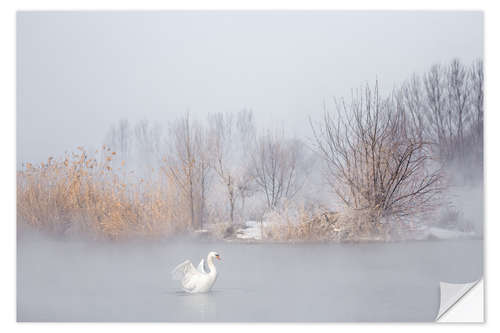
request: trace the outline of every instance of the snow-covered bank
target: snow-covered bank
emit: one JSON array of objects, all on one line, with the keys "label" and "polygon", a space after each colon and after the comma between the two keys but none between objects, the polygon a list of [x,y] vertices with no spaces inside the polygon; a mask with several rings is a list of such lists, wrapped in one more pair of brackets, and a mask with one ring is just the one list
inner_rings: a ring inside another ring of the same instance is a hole
[{"label": "snow-covered bank", "polygon": [[457,230],[448,229],[433,227],[422,227],[419,231],[412,235],[414,236],[412,238],[410,234],[410,239],[421,240],[442,240],[463,239],[468,239],[477,237],[476,233],[472,232],[465,232]]},{"label": "snow-covered bank", "polygon": [[[466,239],[471,239],[479,237],[475,232],[466,232],[457,230],[434,227],[429,227],[423,226],[409,234],[405,238],[405,240],[443,240]],[[265,230],[271,227],[272,223],[269,222],[247,221],[244,225],[240,226],[235,233],[235,238],[243,240],[261,240],[265,239]],[[369,241],[387,241],[377,238],[371,239],[363,239]]]}]

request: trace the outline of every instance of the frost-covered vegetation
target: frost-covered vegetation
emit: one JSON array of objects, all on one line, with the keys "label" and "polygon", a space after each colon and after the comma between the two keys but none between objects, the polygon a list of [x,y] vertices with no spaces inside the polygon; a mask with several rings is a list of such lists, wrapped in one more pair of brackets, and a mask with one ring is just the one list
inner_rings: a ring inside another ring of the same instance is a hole
[{"label": "frost-covered vegetation", "polygon": [[[109,130],[101,149],[92,151],[81,148],[60,158],[49,158],[47,162],[35,165],[26,162],[17,174],[17,201],[18,223],[61,234],[81,234],[114,239],[133,237],[161,237],[186,233],[202,234],[222,238],[234,238],[251,223],[251,235],[260,224],[260,235],[251,237],[243,232],[241,237],[275,240],[386,240],[407,238],[427,230],[451,229],[477,234],[482,234],[482,206],[473,207],[480,221],[472,221],[475,215],[463,211],[455,193],[463,192],[465,188],[482,188],[483,150],[483,73],[481,60],[468,67],[455,60],[447,66],[433,66],[426,74],[414,76],[386,97],[381,94],[377,84],[356,90],[350,100],[339,99],[320,119],[304,119],[305,124],[309,122],[312,134],[310,138],[289,137],[284,129],[257,130],[252,111],[209,114],[206,119],[193,119],[188,113],[164,126],[152,124],[146,120],[133,124],[123,119]],[[475,198],[482,202],[480,189]]]}]

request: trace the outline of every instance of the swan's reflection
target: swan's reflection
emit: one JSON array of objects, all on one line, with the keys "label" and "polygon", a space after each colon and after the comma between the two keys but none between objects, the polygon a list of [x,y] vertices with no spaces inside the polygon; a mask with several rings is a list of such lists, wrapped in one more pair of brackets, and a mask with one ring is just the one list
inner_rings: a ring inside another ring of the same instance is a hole
[{"label": "swan's reflection", "polygon": [[217,310],[216,303],[216,295],[217,291],[211,291],[213,292],[205,293],[192,294],[186,293],[180,293],[178,294],[181,307],[187,312],[192,314],[195,320],[197,319],[203,321],[212,321],[216,319]]}]

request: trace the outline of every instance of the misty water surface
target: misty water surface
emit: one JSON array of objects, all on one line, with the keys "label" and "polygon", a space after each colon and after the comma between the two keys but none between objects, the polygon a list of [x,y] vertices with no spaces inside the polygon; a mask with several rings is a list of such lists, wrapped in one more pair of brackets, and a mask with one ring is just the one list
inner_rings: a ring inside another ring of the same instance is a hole
[{"label": "misty water surface", "polygon": [[[18,240],[17,309],[17,321],[300,321],[433,321],[439,306],[439,281],[466,282],[479,279],[482,275],[482,240],[434,241],[381,244],[248,244],[219,242],[169,241],[149,243],[143,242],[107,244],[83,241],[66,241],[49,239],[31,235],[25,235]],[[182,292],[178,282],[170,280],[170,272],[175,265],[186,259],[191,259],[195,264],[212,249],[219,251],[223,260],[217,263],[219,277],[212,292],[208,294],[189,295]]]}]

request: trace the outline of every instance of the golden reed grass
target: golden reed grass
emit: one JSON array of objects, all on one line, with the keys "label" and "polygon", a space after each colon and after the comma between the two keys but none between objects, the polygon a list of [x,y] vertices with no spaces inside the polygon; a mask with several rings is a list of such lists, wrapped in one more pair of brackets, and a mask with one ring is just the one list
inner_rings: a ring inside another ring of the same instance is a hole
[{"label": "golden reed grass", "polygon": [[290,208],[286,206],[280,211],[267,215],[268,227],[264,228],[265,238],[276,241],[299,242],[303,241],[318,242],[330,241],[343,242],[353,242],[365,240],[389,240],[391,236],[388,223],[381,223],[378,218],[376,223],[373,218],[374,211],[369,210],[356,210],[345,208],[340,212],[334,212],[324,208],[320,207],[313,208],[295,207]]},{"label": "golden reed grass", "polygon": [[27,224],[35,228],[61,234],[76,234],[85,233],[98,238],[116,239],[139,235],[152,237],[170,235],[186,231],[189,227],[189,221],[182,197],[168,174],[158,170],[151,170],[147,179],[141,178],[124,169],[124,162],[117,163],[115,153],[105,146],[92,155],[81,147],[75,153],[67,154],[64,159],[58,160],[50,157],[46,163],[38,165],[27,163],[17,174],[17,216],[19,224]]}]

